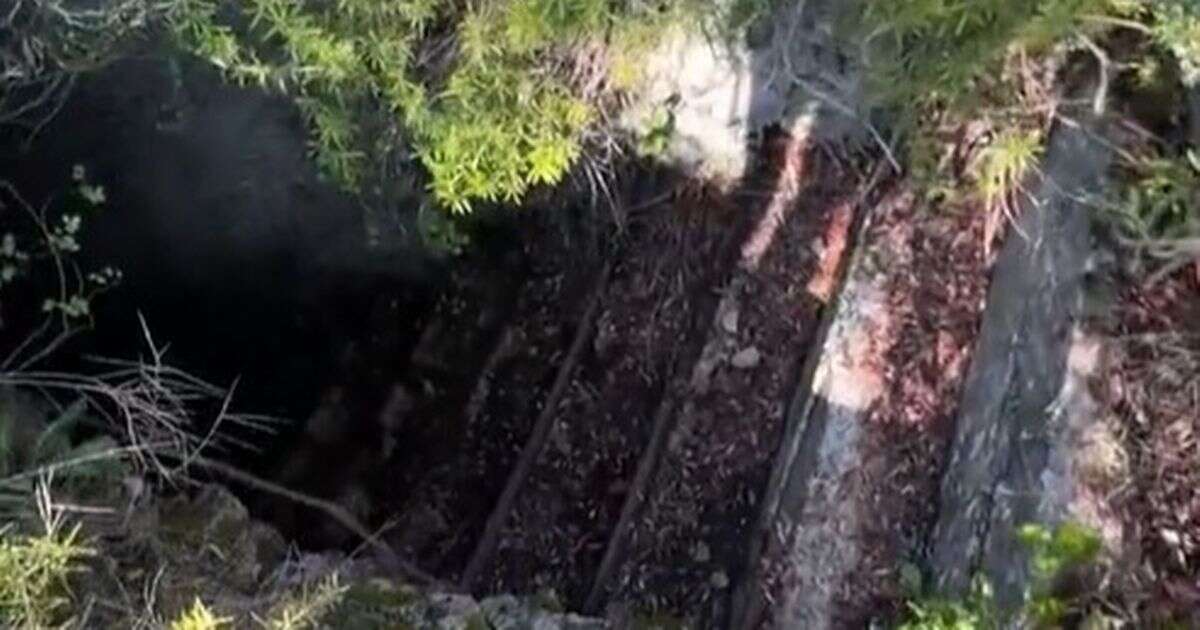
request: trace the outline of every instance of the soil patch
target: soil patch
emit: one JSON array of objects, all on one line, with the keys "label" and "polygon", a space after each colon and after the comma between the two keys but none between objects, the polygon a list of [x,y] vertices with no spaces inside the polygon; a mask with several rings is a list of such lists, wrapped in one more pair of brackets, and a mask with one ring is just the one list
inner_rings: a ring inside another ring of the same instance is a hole
[{"label": "soil patch", "polygon": [[775,163],[776,179],[767,207],[743,244],[735,273],[721,289],[721,303],[704,326],[704,349],[699,361],[678,375],[663,403],[677,416],[658,469],[648,484],[645,511],[635,519],[629,536],[629,552],[612,585],[615,599],[639,610],[672,613],[704,627],[720,625],[728,616],[732,587],[745,569],[746,549],[780,439],[786,404],[815,335],[820,313],[829,294],[819,289],[821,273],[843,255],[857,174],[800,141],[793,141]]},{"label": "soil patch", "polygon": [[679,197],[673,203],[648,209],[641,219],[633,222],[617,253],[610,280],[603,288],[595,328],[562,399],[558,400],[548,443],[533,468],[503,532],[496,556],[475,586],[495,592],[526,592],[554,589],[575,607],[583,604],[620,513],[641,454],[651,435],[655,411],[665,386],[695,341],[696,322],[704,318],[704,302],[723,273],[721,264],[736,224],[734,215],[717,200]]},{"label": "soil patch", "polygon": [[871,619],[892,618],[899,613],[907,596],[899,571],[905,563],[913,563],[936,518],[940,478],[952,434],[966,371],[976,342],[988,280],[988,265],[982,248],[985,214],[972,207],[932,208],[920,203],[891,204],[872,226],[867,242],[889,239],[902,243],[900,258],[885,265],[888,310],[894,326],[894,340],[883,356],[884,395],[866,419],[870,430],[861,448],[860,483],[866,500],[862,505],[864,528],[858,533],[862,549],[861,562],[848,576],[841,606],[845,627],[864,627]]},{"label": "soil patch", "polygon": [[1154,285],[1135,278],[1119,295],[1114,327],[1107,393],[1108,411],[1122,434],[1128,466],[1128,486],[1117,496],[1123,522],[1139,556],[1129,560],[1129,571],[1122,571],[1112,592],[1119,593],[1127,615],[1139,625],[1158,627],[1174,622],[1187,627],[1200,625],[1200,517],[1200,339],[1194,326],[1200,319],[1200,275],[1193,264]]}]

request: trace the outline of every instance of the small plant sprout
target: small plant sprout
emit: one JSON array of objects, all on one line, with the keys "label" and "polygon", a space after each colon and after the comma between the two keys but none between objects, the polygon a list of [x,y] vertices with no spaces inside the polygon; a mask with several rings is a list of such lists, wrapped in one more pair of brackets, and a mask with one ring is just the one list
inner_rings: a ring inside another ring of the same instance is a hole
[{"label": "small plant sprout", "polygon": [[34,497],[42,532],[35,535],[22,534],[11,524],[0,527],[0,626],[16,628],[39,628],[54,627],[64,623],[69,616],[70,602],[68,582],[70,576],[81,569],[80,562],[94,552],[80,539],[79,525],[69,526],[66,522],[64,511],[55,504],[50,494],[51,480],[48,475],[38,479]]},{"label": "small plant sprout", "polygon": [[666,153],[671,137],[675,130],[675,118],[673,113],[667,106],[658,106],[650,113],[645,124],[646,130],[639,139],[637,150],[642,156],[654,158],[661,157]]},{"label": "small plant sprout", "polygon": [[314,584],[306,584],[300,588],[299,592],[291,594],[283,599],[266,619],[255,620],[265,630],[297,630],[318,627],[319,622],[341,602],[348,588],[340,584],[339,575],[334,573]]},{"label": "small plant sprout", "polygon": [[[1056,591],[1056,583],[1066,572],[1085,567],[1095,561],[1101,549],[1101,541],[1096,531],[1077,523],[1068,522],[1052,528],[1036,523],[1025,524],[1017,529],[1016,537],[1030,552],[1029,569],[1033,578],[1024,594],[1022,608],[1015,613],[1022,618],[1033,621],[1037,627],[1058,627],[1067,614],[1079,608],[1079,594],[1064,595]],[[900,630],[985,630],[1026,626],[1012,625],[1010,617],[997,608],[992,587],[985,576],[977,575],[972,581],[969,592],[959,600],[927,596],[908,601],[909,616],[900,626]]]},{"label": "small plant sprout", "polygon": [[990,253],[991,245],[1004,223],[1015,224],[1025,179],[1036,169],[1036,163],[1043,150],[1041,134],[1034,131],[1005,130],[995,137],[979,157],[977,176],[978,191],[985,203],[988,219],[985,226],[984,243],[985,255]]},{"label": "small plant sprout", "polygon": [[1074,602],[1056,592],[1055,583],[1065,572],[1085,566],[1094,562],[1102,547],[1101,540],[1096,532],[1078,523],[1068,522],[1051,529],[1041,524],[1027,524],[1018,529],[1018,538],[1032,553],[1031,566],[1033,581],[1026,595],[1027,614],[1043,626],[1052,627],[1059,625],[1064,617],[1076,606]]},{"label": "small plant sprout", "polygon": [[169,630],[218,630],[231,627],[233,622],[232,618],[218,616],[197,597],[190,608],[183,613],[169,625]]},{"label": "small plant sprout", "polygon": [[995,609],[994,597],[990,583],[986,579],[977,576],[972,582],[967,596],[960,600],[941,599],[933,597],[919,599],[908,602],[909,619],[899,626],[899,630],[984,630],[997,627],[998,615]]}]

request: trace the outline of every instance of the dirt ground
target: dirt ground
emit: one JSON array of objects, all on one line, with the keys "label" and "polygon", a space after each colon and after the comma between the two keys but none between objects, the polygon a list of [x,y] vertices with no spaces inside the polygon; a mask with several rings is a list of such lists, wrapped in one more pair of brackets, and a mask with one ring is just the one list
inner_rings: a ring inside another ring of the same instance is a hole
[{"label": "dirt ground", "polygon": [[[850,273],[871,295],[876,288],[884,294],[871,316],[860,325],[863,336],[845,349],[866,377],[878,382],[870,388],[880,392],[862,413],[848,414],[841,422],[858,422],[862,437],[849,456],[854,462],[848,479],[836,479],[838,501],[850,504],[857,515],[830,516],[857,563],[848,569],[839,568],[832,607],[832,627],[860,628],[897,619],[912,588],[903,577],[906,564],[914,568],[936,517],[940,479],[981,317],[990,265],[982,250],[985,215],[966,205],[940,205],[919,199],[904,181],[882,180],[860,208],[870,210],[870,223],[854,245],[862,250]],[[761,561],[760,587],[766,607],[784,600],[785,593],[802,587],[789,572],[793,561],[783,557],[788,546],[768,544]],[[759,611],[742,623],[766,624],[771,614]]]},{"label": "dirt ground", "polygon": [[[865,169],[820,147],[777,138],[765,145],[763,170],[730,192],[664,182],[638,196],[662,200],[634,210],[619,233],[605,234],[606,248],[584,247],[549,220],[530,220],[518,235],[523,251],[510,270],[525,279],[508,287],[460,277],[427,320],[445,322],[419,342],[401,383],[414,398],[407,416],[383,436],[401,443],[371,476],[377,524],[387,521],[385,536],[402,554],[447,582],[461,582],[504,488],[543,415],[551,427],[501,524],[496,544],[464,586],[478,593],[547,593],[572,610],[614,615],[661,615],[704,627],[720,625],[729,615],[731,589],[746,572],[749,541],[781,437],[786,409],[830,305],[839,298],[843,268],[854,246],[869,254],[885,245],[891,257],[873,273],[884,292],[889,331],[868,344],[884,392],[866,413],[852,483],[858,527],[850,535],[860,561],[847,572],[836,605],[836,627],[856,628],[896,619],[913,590],[912,574],[936,516],[940,479],[986,297],[990,264],[983,246],[986,216],[970,202],[933,202],[911,192],[915,184],[883,177],[864,201]],[[1200,276],[1190,267],[1152,288],[1130,281],[1119,295],[1108,397],[1110,413],[1121,425],[1131,479],[1117,499],[1141,553],[1120,583],[1120,605],[1138,620],[1179,619],[1200,607],[1200,446],[1199,442],[1200,340],[1185,333],[1200,317]],[[875,209],[867,232],[854,235],[856,212]],[[549,396],[565,367],[568,378],[560,396]],[[569,350],[582,333],[582,352]]]},{"label": "dirt ground", "polygon": [[894,323],[893,342],[883,356],[884,396],[866,420],[872,429],[863,448],[859,483],[868,499],[864,504],[866,529],[859,534],[864,556],[850,576],[842,600],[845,627],[864,627],[870,619],[891,619],[900,612],[905,598],[911,595],[901,579],[901,567],[915,559],[935,520],[940,479],[959,404],[962,386],[975,344],[988,284],[989,263],[983,254],[984,214],[973,207],[934,207],[913,198],[910,203],[893,204],[880,216],[865,239],[867,244],[886,238],[903,244],[904,256],[887,267],[888,310]]},{"label": "dirt ground", "polygon": [[[496,294],[486,301],[480,289],[464,281],[447,292],[434,318],[448,322],[440,333],[426,335],[446,340],[422,344],[428,357],[410,367],[406,382],[426,404],[415,404],[395,437],[401,444],[397,455],[389,459],[380,478],[393,489],[381,488],[380,515],[397,518],[388,534],[396,548],[439,576],[453,581],[460,575],[540,410],[577,324],[593,272],[586,260],[575,260],[553,225],[533,220],[519,235],[523,252],[522,273],[524,280],[515,291]],[[500,317],[486,341],[473,333],[484,319]],[[443,362],[458,366],[458,372],[445,375],[436,367]]]},{"label": "dirt ground", "polygon": [[727,615],[731,586],[744,570],[748,544],[781,435],[785,410],[818,327],[820,313],[832,289],[828,269],[836,269],[845,250],[852,196],[861,176],[809,146],[788,146],[778,160],[774,196],[743,244],[737,270],[722,290],[722,301],[714,319],[707,322],[704,355],[671,389],[665,403],[678,415],[660,464],[648,487],[645,510],[632,526],[628,557],[613,580],[614,599],[640,610],[664,611],[698,620],[701,624],[718,623]]},{"label": "dirt ground", "polygon": [[[850,197],[861,177],[835,157],[784,138],[768,143],[764,169],[732,192],[681,186],[665,202],[636,210],[617,239],[607,280],[597,281],[602,260],[582,257],[570,247],[546,247],[547,234],[527,234],[530,280],[521,289],[493,350],[471,360],[480,364],[473,391],[459,407],[447,403],[442,421],[464,425],[458,455],[420,471],[396,468],[387,478],[404,480],[406,501],[387,510],[404,516],[392,527],[394,544],[429,571],[458,580],[542,409],[552,404],[552,430],[503,525],[498,544],[470,586],[480,592],[553,592],[571,608],[582,608],[597,588],[599,602],[620,601],[639,611],[688,616],[704,625],[717,619],[731,583],[745,557],[745,543],[778,441],[783,412],[825,302],[835,289],[837,261],[846,251],[851,215]],[[588,301],[598,293],[599,308],[579,357],[566,356]],[[620,521],[628,539],[602,586],[593,584]],[[554,379],[567,359],[573,361],[569,384],[559,399],[546,400]],[[635,521],[620,520],[632,493],[648,500]],[[657,430],[671,438],[665,449],[651,449]],[[700,364],[709,376],[701,386],[694,377]],[[637,474],[651,460],[656,475]],[[749,251],[757,258],[753,270],[744,264]],[[717,316],[719,303],[737,306]],[[773,226],[766,241],[761,226]]]},{"label": "dirt ground", "polygon": [[[553,413],[553,430],[504,529],[498,551],[481,578],[485,588],[500,591],[553,590],[572,607],[584,607],[630,493],[644,493],[657,487],[636,489],[637,472],[658,427],[674,419],[669,392],[690,372],[707,340],[718,293],[730,277],[743,235],[759,203],[748,185],[730,194],[706,188],[682,188],[669,202],[645,208],[633,217],[616,251],[610,279],[602,288],[593,338],[589,339],[570,384]],[[731,503],[739,497],[714,488],[710,500],[715,504]],[[677,579],[682,588],[693,589],[707,581],[707,574],[699,580]],[[764,438],[758,458],[769,458],[770,442]],[[750,181],[772,181],[770,172]]]},{"label": "dirt ground", "polygon": [[643,224],[632,226],[633,233],[618,252],[611,279],[603,289],[595,331],[556,410],[548,445],[537,462],[502,537],[501,547],[493,564],[497,571],[486,581],[491,589],[523,591],[553,588],[575,605],[582,605],[622,505],[641,452],[650,435],[656,406],[690,335],[696,304],[697,283],[705,283],[719,257],[727,228],[718,212],[703,211],[686,212],[679,205],[652,209]]},{"label": "dirt ground", "polygon": [[[598,607],[591,612],[668,615],[706,627],[727,618],[732,587],[746,570],[748,543],[779,442],[785,413],[827,305],[836,299],[866,176],[862,169],[826,150],[780,136],[765,144],[763,169],[731,192],[680,186],[662,202],[635,210],[610,251],[591,256],[554,231],[553,222],[531,221],[521,236],[527,280],[511,295],[464,281],[448,292],[430,321],[448,321],[419,344],[403,383],[414,399],[410,422],[391,432],[402,453],[420,452],[421,466],[398,456],[386,461],[371,494],[393,497],[376,505],[376,514],[394,517],[384,535],[399,551],[442,579],[460,581],[505,485],[547,404],[551,429],[499,530],[497,543],[465,586],[477,592],[552,593],[571,609]],[[848,627],[895,613],[904,597],[897,571],[919,545],[933,518],[937,480],[982,307],[987,268],[982,252],[983,217],[966,209],[932,209],[910,199],[877,216],[862,242],[867,247],[885,238],[902,244],[905,260],[887,269],[888,302],[899,328],[880,365],[888,394],[869,416],[873,432],[862,455],[861,482],[872,526],[855,542],[865,550],[843,601]],[[569,360],[569,380],[560,397],[548,401],[555,379]],[[581,323],[588,325],[581,354],[567,355]],[[594,321],[584,321],[586,304],[598,299]],[[506,307],[469,305],[482,297]],[[492,324],[491,334],[471,331]]]},{"label": "dirt ground", "polygon": [[1200,269],[1193,264],[1154,285],[1142,277],[1129,278],[1119,297],[1112,334],[1111,362],[1107,387],[1110,417],[1122,436],[1128,480],[1116,497],[1126,532],[1137,554],[1115,579],[1107,594],[1126,618],[1143,627],[1161,627],[1171,622],[1187,627],[1200,627],[1200,338],[1195,324],[1200,321]]}]

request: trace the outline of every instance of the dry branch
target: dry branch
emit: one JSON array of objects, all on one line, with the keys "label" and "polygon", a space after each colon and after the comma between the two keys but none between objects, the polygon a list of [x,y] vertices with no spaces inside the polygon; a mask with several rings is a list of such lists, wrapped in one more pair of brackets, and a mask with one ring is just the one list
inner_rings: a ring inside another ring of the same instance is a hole
[{"label": "dry branch", "polygon": [[376,551],[387,565],[406,579],[424,585],[437,584],[438,580],[409,562],[405,561],[389,546],[350,513],[338,504],[297,491],[251,474],[226,463],[200,456],[193,456],[188,459],[188,464],[209,470],[229,480],[246,486],[252,489],[272,494],[324,513],[346,529],[360,538],[364,544]]},{"label": "dry branch", "polygon": [[[208,451],[219,451],[235,446],[253,450],[253,446],[221,432],[222,427],[233,425],[261,432],[270,432],[279,419],[230,411],[234,388],[223,389],[163,362],[165,350],[156,345],[143,318],[142,333],[150,354],[148,359],[137,361],[94,359],[106,371],[96,374],[77,374],[57,372],[18,370],[0,371],[0,385],[75,396],[86,401],[90,410],[106,422],[108,429],[117,435],[128,448],[122,452],[143,470],[151,470],[170,481],[193,460]],[[217,404],[217,411],[205,433],[198,433],[200,409]],[[168,457],[179,463],[169,464],[163,457]]]}]

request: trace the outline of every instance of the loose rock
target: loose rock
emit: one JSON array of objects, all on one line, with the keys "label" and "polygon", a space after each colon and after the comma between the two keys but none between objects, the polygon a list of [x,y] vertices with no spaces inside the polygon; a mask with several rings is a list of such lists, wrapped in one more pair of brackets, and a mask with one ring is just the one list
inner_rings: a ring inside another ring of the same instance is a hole
[{"label": "loose rock", "polygon": [[760,351],[756,348],[752,346],[740,351],[732,357],[731,364],[738,369],[752,369],[758,366],[761,362],[762,357]]}]

